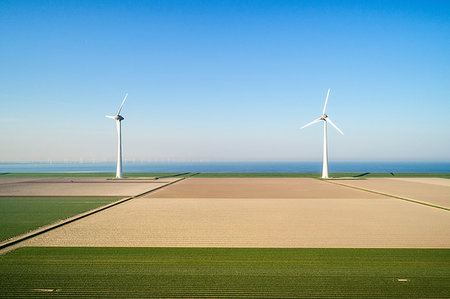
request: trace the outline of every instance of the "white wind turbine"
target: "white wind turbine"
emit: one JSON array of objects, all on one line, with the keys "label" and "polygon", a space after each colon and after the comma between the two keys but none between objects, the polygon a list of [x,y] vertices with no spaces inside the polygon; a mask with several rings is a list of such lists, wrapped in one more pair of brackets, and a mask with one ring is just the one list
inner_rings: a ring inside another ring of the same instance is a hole
[{"label": "white wind turbine", "polygon": [[322,121],[323,121],[324,129],[324,133],[323,154],[323,163],[322,178],[329,178],[328,173],[328,165],[327,144],[327,122],[329,122],[337,131],[343,135],[345,134],[331,121],[331,120],[325,113],[327,105],[330,89],[328,89],[326,100],[323,110],[323,113],[321,117],[307,124],[300,129],[302,129],[317,122]]},{"label": "white wind turbine", "polygon": [[118,150],[117,163],[116,174],[116,178],[122,178],[122,148],[121,127],[121,121],[125,119],[120,115],[121,110],[128,95],[129,94],[126,94],[118,111],[116,115],[114,116],[110,116],[106,115],[107,118],[115,119],[116,123],[118,136]]}]

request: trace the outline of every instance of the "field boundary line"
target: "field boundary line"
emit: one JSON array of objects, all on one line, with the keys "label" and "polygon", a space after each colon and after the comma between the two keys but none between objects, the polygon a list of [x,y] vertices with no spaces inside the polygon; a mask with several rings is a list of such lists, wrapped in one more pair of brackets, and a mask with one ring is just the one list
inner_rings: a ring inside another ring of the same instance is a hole
[{"label": "field boundary line", "polygon": [[417,200],[402,197],[372,190],[354,186],[327,180],[320,179],[318,180],[324,181],[328,183],[334,184],[346,187],[355,189],[372,193],[389,197],[409,202],[435,208],[442,209],[450,212],[450,208],[448,208],[440,206]]},{"label": "field boundary line", "polygon": [[8,250],[4,251],[6,248],[24,241],[49,231],[63,226],[89,216],[105,210],[131,200],[148,194],[185,179],[186,178],[182,177],[178,179],[164,185],[141,193],[133,196],[127,197],[85,212],[50,224],[36,229],[28,232],[24,234],[14,237],[4,241],[0,242],[0,255],[10,251]]}]

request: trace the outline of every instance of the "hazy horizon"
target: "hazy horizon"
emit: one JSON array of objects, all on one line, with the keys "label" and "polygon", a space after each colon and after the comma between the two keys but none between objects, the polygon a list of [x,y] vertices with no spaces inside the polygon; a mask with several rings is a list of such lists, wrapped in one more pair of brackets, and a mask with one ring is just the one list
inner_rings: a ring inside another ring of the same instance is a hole
[{"label": "hazy horizon", "polygon": [[[124,163],[322,163],[322,160],[123,160]],[[29,160],[23,160],[19,161],[0,161],[0,164],[30,164],[34,163],[47,164],[84,164],[107,163],[116,163],[118,160],[55,160],[51,161],[47,160],[37,160],[33,161]],[[450,160],[379,160],[341,160],[335,159],[332,161],[328,161],[331,163],[335,162],[342,163],[415,163],[450,163]]]},{"label": "hazy horizon", "polygon": [[[245,161],[235,161],[221,162],[203,161],[202,162],[194,161],[182,162],[170,161],[158,162],[125,162],[123,165],[124,172],[131,173],[211,173],[219,172],[224,173],[320,173],[322,166],[322,161]],[[330,172],[335,173],[450,173],[450,162],[380,162],[368,161],[370,162],[331,161],[329,164]],[[0,163],[0,174],[17,173],[113,173],[117,164],[113,161],[107,162],[88,163],[72,162],[57,162],[51,163],[47,162],[11,163]]]}]

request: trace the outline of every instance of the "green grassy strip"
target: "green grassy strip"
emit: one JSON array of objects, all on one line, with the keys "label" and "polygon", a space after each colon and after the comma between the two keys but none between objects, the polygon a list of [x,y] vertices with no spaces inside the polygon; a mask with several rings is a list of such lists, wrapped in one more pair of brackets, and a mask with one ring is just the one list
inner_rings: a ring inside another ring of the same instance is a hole
[{"label": "green grassy strip", "polygon": [[348,177],[365,178],[369,178],[371,177],[376,178],[380,177],[381,178],[389,177],[412,178],[423,178],[427,177],[438,178],[445,178],[449,179],[450,177],[450,173],[330,173],[331,177]]},{"label": "green grassy strip", "polygon": [[0,257],[0,297],[50,296],[44,290],[55,290],[51,296],[62,297],[112,297],[217,298],[281,298],[321,297],[362,298],[450,298],[450,250],[446,249],[309,249],[181,248],[49,248],[27,247],[18,249]]},{"label": "green grassy strip", "polygon": [[60,220],[79,214],[120,199],[119,197],[0,197],[0,241],[16,236]]},{"label": "green grassy strip", "polygon": [[[153,177],[157,178],[172,177],[189,177],[193,176],[200,177],[242,177],[246,178],[251,177],[297,177],[318,178],[322,177],[320,173],[199,173],[187,172],[185,173],[124,173],[124,177],[132,178],[133,177]],[[450,179],[450,173],[393,173],[395,174],[387,173],[330,173],[330,176],[334,178],[340,178],[349,177],[362,179],[367,178],[401,177],[402,178],[426,177],[445,178]],[[113,173],[0,173],[0,178],[4,177],[15,178],[29,178],[52,177],[65,177],[69,178],[74,177],[103,177],[110,178],[116,175]]]},{"label": "green grassy strip", "polygon": [[346,187],[364,191],[372,193],[389,197],[406,201],[431,207],[441,209],[448,211],[450,211],[450,209],[445,207],[435,205],[415,200],[401,197],[389,194],[371,190],[363,188],[340,183],[338,183],[334,181],[327,180],[323,180],[323,181],[334,184]]},{"label": "green grassy strip", "polygon": [[[337,178],[343,178],[348,177],[361,179],[368,178],[400,177],[402,178],[415,177],[427,177],[446,178],[450,178],[450,173],[394,173],[393,175],[390,173],[330,173],[330,177]],[[279,177],[283,178],[294,177],[317,178],[321,177],[321,173],[200,173],[195,177],[205,177],[212,178],[216,177],[220,178],[233,177],[239,178],[240,177],[246,178],[257,177],[268,177],[273,178]]]},{"label": "green grassy strip", "polygon": [[171,174],[165,174],[157,177],[157,179],[165,178],[182,177],[186,178],[189,177],[197,175],[199,173],[185,172],[187,173]]}]

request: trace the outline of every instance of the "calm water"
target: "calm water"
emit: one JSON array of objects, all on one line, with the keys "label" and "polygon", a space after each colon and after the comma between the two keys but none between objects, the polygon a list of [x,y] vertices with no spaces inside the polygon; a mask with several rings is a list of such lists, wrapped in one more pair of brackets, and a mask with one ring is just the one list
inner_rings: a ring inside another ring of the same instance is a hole
[{"label": "calm water", "polygon": [[[124,172],[134,172],[138,173],[153,172],[258,172],[283,172],[316,173],[321,172],[322,162],[126,162],[123,166]],[[355,173],[362,172],[421,172],[446,173],[450,172],[450,162],[341,162],[329,162],[329,172],[351,172]],[[0,173],[13,172],[115,172],[115,162],[109,162],[107,163],[0,163]]]}]

